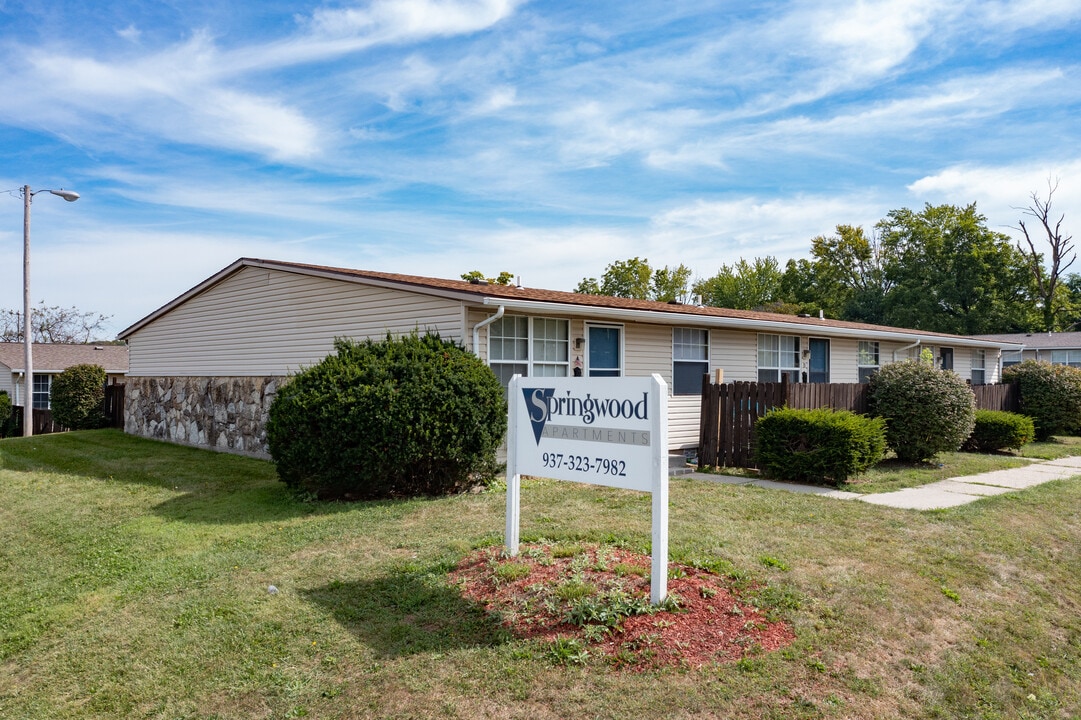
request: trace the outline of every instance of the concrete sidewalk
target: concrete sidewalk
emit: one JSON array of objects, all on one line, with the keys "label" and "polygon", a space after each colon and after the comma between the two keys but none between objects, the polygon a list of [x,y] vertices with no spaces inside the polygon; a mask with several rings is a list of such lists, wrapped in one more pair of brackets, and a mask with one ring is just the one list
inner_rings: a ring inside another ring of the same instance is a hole
[{"label": "concrete sidewalk", "polygon": [[825,487],[702,473],[692,473],[683,477],[735,485],[750,485],[770,489],[817,495],[838,499],[855,500],[896,508],[923,510],[943,509],[969,503],[984,497],[1002,494],[1035,486],[1052,480],[1068,478],[1081,475],[1081,457],[1067,457],[1056,460],[1034,462],[1026,466],[943,480],[918,487],[885,493],[865,494],[842,491]]}]

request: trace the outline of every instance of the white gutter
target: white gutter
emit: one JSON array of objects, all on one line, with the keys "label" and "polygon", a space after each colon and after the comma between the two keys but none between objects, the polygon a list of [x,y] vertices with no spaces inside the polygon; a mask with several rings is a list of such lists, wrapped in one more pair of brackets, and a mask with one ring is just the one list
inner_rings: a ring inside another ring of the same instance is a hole
[{"label": "white gutter", "polygon": [[500,319],[503,315],[505,309],[502,303],[498,308],[495,314],[476,324],[473,329],[472,340],[473,338],[473,353],[480,359],[479,346],[479,333],[480,329],[489,325]]},{"label": "white gutter", "polygon": [[906,351],[918,346],[921,344],[921,340],[917,339],[914,343],[897,349],[892,352],[892,358],[893,362],[897,362],[897,356],[898,352]]},{"label": "white gutter", "polygon": [[686,312],[669,312],[623,308],[615,308],[592,305],[581,305],[507,298],[484,297],[483,305],[498,305],[507,309],[527,311],[538,314],[579,316],[670,325],[686,326],[690,325],[720,327],[768,332],[783,331],[800,335],[827,334],[831,336],[868,339],[895,339],[899,341],[969,347],[999,349],[1015,345],[1015,343],[1005,343],[951,335],[933,335],[915,332],[907,332],[840,327],[833,325],[726,317]]}]

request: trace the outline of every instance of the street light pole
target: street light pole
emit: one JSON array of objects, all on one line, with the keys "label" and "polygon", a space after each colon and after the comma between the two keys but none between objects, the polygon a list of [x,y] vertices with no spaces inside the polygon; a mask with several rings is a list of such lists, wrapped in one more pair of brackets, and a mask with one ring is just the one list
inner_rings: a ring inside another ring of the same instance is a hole
[{"label": "street light pole", "polygon": [[[31,192],[30,186],[23,186],[24,207],[23,288],[24,313],[23,318],[24,350],[24,374],[23,435],[29,438],[33,433],[33,373],[31,305],[30,296],[30,212],[33,195],[44,191]],[[80,197],[78,193],[61,189],[46,191],[72,203]]]}]

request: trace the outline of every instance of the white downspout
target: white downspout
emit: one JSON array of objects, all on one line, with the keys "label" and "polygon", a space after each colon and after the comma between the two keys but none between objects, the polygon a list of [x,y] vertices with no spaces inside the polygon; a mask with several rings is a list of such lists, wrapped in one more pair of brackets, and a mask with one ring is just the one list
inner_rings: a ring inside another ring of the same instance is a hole
[{"label": "white downspout", "polygon": [[919,346],[923,340],[917,339],[914,343],[897,349],[892,352],[892,361],[897,363],[897,353],[899,352],[906,351]]},{"label": "white downspout", "polygon": [[500,305],[495,314],[476,324],[473,329],[472,339],[473,341],[473,352],[479,359],[481,356],[479,350],[479,331],[483,328],[493,323],[502,317],[505,309],[503,305]]}]

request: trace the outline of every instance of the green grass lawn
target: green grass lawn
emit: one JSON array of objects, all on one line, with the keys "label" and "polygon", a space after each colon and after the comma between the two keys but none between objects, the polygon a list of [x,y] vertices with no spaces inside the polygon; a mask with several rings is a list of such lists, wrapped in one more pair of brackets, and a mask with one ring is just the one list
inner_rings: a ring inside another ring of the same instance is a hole
[{"label": "green grass lawn", "polygon": [[[787,650],[699,670],[627,673],[598,662],[572,667],[553,665],[543,647],[511,638],[446,582],[446,571],[473,547],[500,542],[506,500],[501,491],[406,501],[347,504],[299,502],[277,481],[270,463],[132,438],[113,430],[0,440],[0,718],[531,718],[720,717],[747,718],[1071,718],[1081,710],[1081,479],[1059,481],[952,509],[925,513],[689,479],[671,482],[670,532],[671,560],[714,559],[759,590],[794,627],[798,638]],[[613,542],[647,550],[651,529],[648,495],[547,481],[526,482],[522,496],[522,539]]]}]

